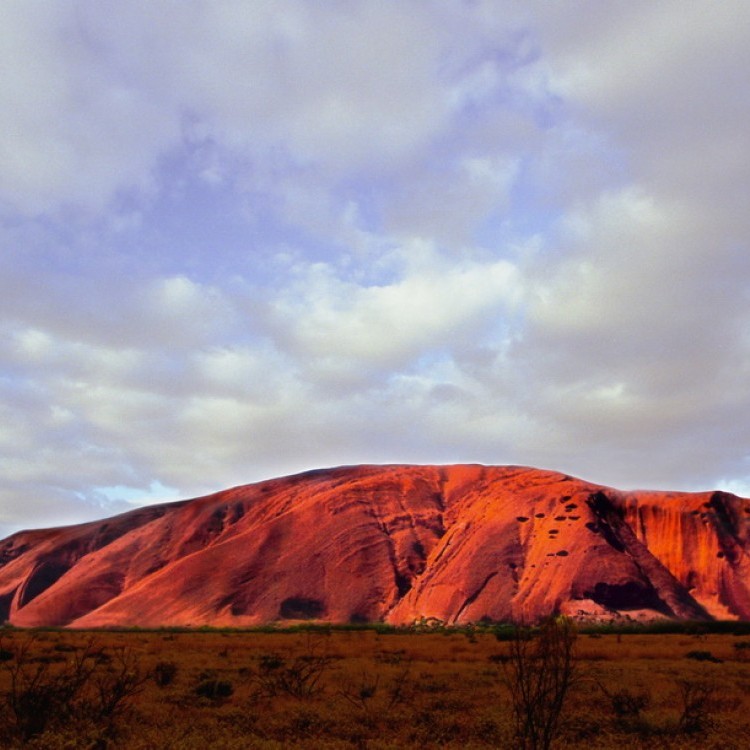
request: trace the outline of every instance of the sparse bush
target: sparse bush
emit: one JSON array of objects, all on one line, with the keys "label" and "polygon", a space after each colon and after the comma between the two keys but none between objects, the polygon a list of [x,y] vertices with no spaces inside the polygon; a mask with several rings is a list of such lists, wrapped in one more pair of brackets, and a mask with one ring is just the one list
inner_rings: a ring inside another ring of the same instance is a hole
[{"label": "sparse bush", "polygon": [[710,651],[702,650],[693,650],[685,653],[685,658],[691,659],[697,661],[703,661],[715,663],[721,663],[722,660],[714,656]]},{"label": "sparse bush", "polygon": [[647,708],[651,702],[651,695],[646,691],[635,692],[623,689],[612,694],[611,698],[613,710],[618,717],[639,717],[641,711]]},{"label": "sparse bush", "polygon": [[386,715],[396,707],[409,702],[411,695],[411,684],[408,678],[412,662],[408,662],[405,667],[392,680],[386,681],[381,685],[381,674],[363,671],[358,680],[345,680],[337,694],[351,705],[365,713],[376,713],[380,716]]},{"label": "sparse bush", "polygon": [[737,659],[744,661],[750,660],[750,641],[740,641],[733,644],[736,654]]},{"label": "sparse bush", "polygon": [[10,731],[11,735],[25,742],[44,732],[49,725],[56,722],[62,724],[70,723],[76,716],[76,704],[84,687],[90,680],[94,665],[88,648],[74,655],[65,665],[53,670],[50,661],[33,660],[32,650],[36,639],[32,636],[13,648],[13,659],[3,662],[8,674],[10,685],[5,697],[4,723]]},{"label": "sparse bush", "polygon": [[175,662],[167,661],[159,661],[154,668],[154,680],[159,687],[165,687],[171,685],[174,681],[177,675],[178,667]]},{"label": "sparse bush", "polygon": [[514,626],[505,624],[498,624],[493,630],[496,640],[503,642],[513,641],[517,634],[517,630]]},{"label": "sparse bush", "polygon": [[[93,696],[89,699],[88,713],[98,725],[104,727],[110,735],[114,728],[115,722],[128,712],[131,698],[140,693],[147,681],[151,678],[151,674],[141,669],[139,658],[135,652],[128,648],[121,647],[114,649],[113,654],[98,654],[96,660],[98,664],[107,664],[106,668],[92,673]],[[102,655],[108,657],[101,660]]]},{"label": "sparse bush", "polygon": [[623,687],[611,693],[602,683],[597,683],[608,700],[615,719],[616,728],[626,731],[641,731],[645,726],[640,712],[649,708],[651,704],[651,693],[646,690],[635,691]]},{"label": "sparse bush", "polygon": [[507,654],[501,653],[499,654],[491,654],[488,658],[489,661],[496,664],[503,664],[510,660],[510,656]]},{"label": "sparse bush", "polygon": [[687,733],[699,733],[713,726],[713,714],[720,707],[716,697],[717,687],[714,683],[692,680],[679,680],[677,684],[681,709],[681,713],[678,723],[678,730]]},{"label": "sparse bush", "polygon": [[373,674],[363,671],[360,678],[357,682],[347,681],[337,693],[353,706],[363,711],[367,712],[371,706],[373,700],[378,693],[380,684],[380,674]]},{"label": "sparse bush", "polygon": [[513,639],[510,643],[509,660],[503,664],[505,680],[511,695],[516,745],[521,750],[547,750],[551,745],[558,731],[559,720],[567,694],[576,676],[576,661],[574,651],[576,639],[576,629],[571,619],[561,617],[547,619],[536,634],[529,628],[517,628]]},{"label": "sparse bush", "polygon": [[475,644],[477,643],[476,633],[475,628],[471,626],[467,626],[463,631],[466,638],[470,643]]},{"label": "sparse bush", "polygon": [[195,693],[199,696],[214,701],[219,701],[228,698],[235,692],[231,682],[214,678],[202,679],[196,686]]},{"label": "sparse bush", "polygon": [[76,648],[72,644],[64,643],[56,643],[53,647],[54,650],[58,652],[69,653],[75,652]]},{"label": "sparse bush", "polygon": [[[76,728],[94,725],[99,737],[111,737],[115,731],[115,725],[129,706],[130,700],[141,688],[147,677],[141,670],[137,656],[129,649],[118,649],[110,660],[100,660],[102,653],[91,640],[81,649],[63,650],[71,656],[62,662],[35,657],[33,653],[36,639],[34,635],[9,649],[14,656],[1,664],[7,674],[8,686],[0,712],[0,721],[11,738],[26,742],[52,728],[75,733]],[[99,668],[102,663],[108,664],[106,668]]]},{"label": "sparse bush", "polygon": [[254,681],[262,694],[270,697],[283,693],[298,699],[307,699],[324,691],[321,679],[331,664],[331,657],[324,653],[319,653],[319,642],[308,637],[305,653],[296,657],[290,662],[276,654],[268,654],[261,657],[254,675]]},{"label": "sparse bush", "polygon": [[283,693],[299,699],[309,698],[323,691],[320,681],[330,662],[330,657],[308,655],[297,656],[291,663],[276,655],[269,655],[262,657],[255,675],[255,681],[263,694],[270,697]]}]

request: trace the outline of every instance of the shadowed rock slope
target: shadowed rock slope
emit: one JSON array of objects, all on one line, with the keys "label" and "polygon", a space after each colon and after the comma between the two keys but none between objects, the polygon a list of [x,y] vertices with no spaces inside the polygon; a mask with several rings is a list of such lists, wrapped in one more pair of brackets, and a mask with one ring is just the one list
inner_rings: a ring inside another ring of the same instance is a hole
[{"label": "shadowed rock slope", "polygon": [[513,466],[360,466],[317,471],[235,488],[202,498],[140,509],[109,519],[71,527],[17,533],[0,543],[0,619],[21,626],[237,626],[311,619],[339,622],[383,621],[400,624],[431,617],[453,624],[487,620],[532,622],[556,611],[582,618],[661,617],[688,619],[750,619],[750,575],[749,550],[750,501],[725,493],[621,492],[553,472]]}]

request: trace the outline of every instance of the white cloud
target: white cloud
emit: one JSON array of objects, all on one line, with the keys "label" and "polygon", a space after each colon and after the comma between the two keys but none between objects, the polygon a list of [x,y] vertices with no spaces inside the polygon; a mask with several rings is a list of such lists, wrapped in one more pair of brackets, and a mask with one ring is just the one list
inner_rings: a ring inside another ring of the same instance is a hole
[{"label": "white cloud", "polygon": [[[406,274],[391,283],[374,286],[362,286],[339,279],[330,267],[318,264],[305,269],[291,286],[282,293],[273,306],[273,316],[283,339],[288,340],[295,354],[313,360],[330,358],[355,360],[360,368],[402,367],[432,348],[452,345],[456,340],[473,336],[520,303],[522,295],[521,281],[516,268],[508,261],[448,263],[432,250],[414,242],[414,246],[404,247],[399,254],[406,259]],[[416,253],[416,259],[409,258],[411,251]]]},{"label": "white cloud", "polygon": [[175,140],[179,123],[152,92],[138,85],[141,81],[129,83],[101,54],[100,41],[92,38],[74,4],[8,2],[0,10],[0,65],[5,72],[0,91],[0,130],[3,134],[0,156],[1,198],[12,208],[33,214],[53,211],[65,203],[95,210],[106,204],[116,188],[128,186],[147,187],[156,154]]},{"label": "white cloud", "polygon": [[352,3],[264,2],[7,2],[0,9],[0,399],[0,524],[42,523],[93,515],[115,500],[158,495],[162,486],[183,496],[321,464],[384,460],[514,462],[549,466],[615,484],[745,486],[748,413],[748,163],[747,5],[741,2],[517,3],[508,2]]},{"label": "white cloud", "polygon": [[[201,2],[179,6],[157,3],[81,3],[5,3],[2,11],[4,84],[0,88],[0,128],[4,135],[0,171],[8,188],[0,194],[12,208],[34,214],[68,204],[95,210],[107,205],[118,189],[152,189],[159,158],[185,138],[215,141],[256,160],[280,166],[315,165],[320,179],[336,180],[359,170],[399,172],[428,146],[449,124],[455,94],[447,95],[443,78],[450,49],[450,87],[475,90],[477,77],[491,79],[473,98],[489,94],[498,73],[488,61],[471,66],[471,57],[477,55],[476,22],[470,13],[457,14],[451,3],[420,7],[393,2],[319,6],[297,1],[286,3],[282,14],[274,2]],[[460,20],[460,26],[448,27],[445,20]],[[212,179],[221,179],[215,164]]]},{"label": "white cloud", "polygon": [[711,205],[711,214],[731,205],[730,216],[722,215],[723,222],[737,215],[749,166],[743,124],[750,114],[750,93],[741,72],[750,64],[746,30],[750,21],[750,6],[740,0],[718,4],[703,2],[685,4],[675,0],[659,3],[635,2],[589,9],[586,27],[571,24],[577,14],[569,12],[567,21],[558,17],[541,32],[550,56],[543,62],[553,88],[592,117],[592,124],[619,141],[640,178],[671,194]]}]

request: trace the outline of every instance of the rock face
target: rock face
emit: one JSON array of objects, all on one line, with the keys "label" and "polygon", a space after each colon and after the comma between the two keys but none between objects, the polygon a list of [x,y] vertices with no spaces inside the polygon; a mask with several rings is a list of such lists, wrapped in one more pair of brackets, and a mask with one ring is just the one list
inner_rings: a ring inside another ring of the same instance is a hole
[{"label": "rock face", "polygon": [[513,466],[363,466],[323,470],[231,489],[207,497],[140,509],[113,518],[71,527],[17,533],[0,543],[0,620],[20,626],[238,626],[310,619],[338,622],[384,621],[399,624],[432,617],[451,624],[484,620],[531,622],[558,611],[582,618],[750,619],[750,501],[725,493],[621,492],[553,472]]}]

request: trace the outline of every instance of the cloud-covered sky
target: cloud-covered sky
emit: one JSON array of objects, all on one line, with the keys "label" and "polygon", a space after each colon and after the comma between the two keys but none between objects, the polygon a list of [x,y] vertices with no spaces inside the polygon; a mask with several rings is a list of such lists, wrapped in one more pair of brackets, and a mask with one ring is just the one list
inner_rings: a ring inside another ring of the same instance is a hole
[{"label": "cloud-covered sky", "polygon": [[560,0],[193,0],[184,4],[167,0],[8,0],[0,5],[0,502],[0,532],[92,519],[150,501],[190,496],[313,467],[368,462],[525,464],[560,470],[621,488],[730,489],[750,495],[750,5],[744,0]]}]

